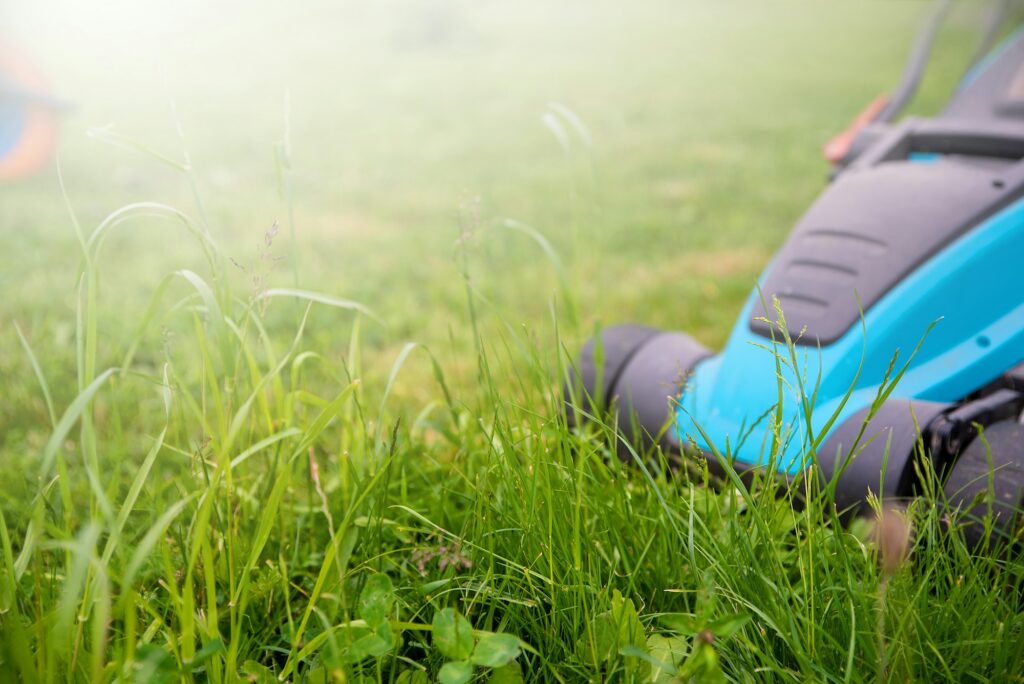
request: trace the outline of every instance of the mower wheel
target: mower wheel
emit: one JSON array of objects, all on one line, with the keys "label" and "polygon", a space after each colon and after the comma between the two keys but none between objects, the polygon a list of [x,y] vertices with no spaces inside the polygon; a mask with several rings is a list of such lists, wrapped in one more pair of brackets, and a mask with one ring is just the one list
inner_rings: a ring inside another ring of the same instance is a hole
[{"label": "mower wheel", "polygon": [[835,478],[835,503],[841,519],[849,519],[854,515],[868,512],[867,499],[871,496],[891,501],[911,497],[914,490],[914,459],[920,437],[919,426],[927,425],[949,408],[948,404],[900,399],[888,399],[872,415],[870,407],[857,412],[834,429],[817,453],[817,462],[823,483],[829,483]]},{"label": "mower wheel", "polygon": [[970,546],[975,547],[985,541],[985,527],[983,520],[991,512],[993,523],[989,540],[992,544],[1015,535],[1024,501],[1024,425],[1015,421],[1001,421],[985,428],[982,435],[971,441],[951,468],[944,489],[949,505],[954,508],[971,507],[965,517],[964,535]]},{"label": "mower wheel", "polygon": [[[623,368],[639,347],[659,332],[656,328],[634,324],[623,324],[600,330],[600,345],[595,337],[585,343],[580,353],[570,379],[565,388],[565,398],[569,404],[569,418],[578,423],[583,418],[578,411],[582,411],[597,416],[610,404],[612,390]],[[574,399],[577,406],[571,406]]]},{"label": "mower wheel", "polygon": [[[679,447],[674,432],[664,430],[674,412],[672,401],[678,397],[688,374],[699,361],[711,355],[708,350],[684,333],[662,331],[644,326],[627,324],[611,327],[601,332],[599,345],[593,340],[588,341],[581,351],[574,375],[566,389],[566,398],[576,398],[578,409],[569,405],[569,418],[579,421],[579,409],[601,418],[610,409],[614,409],[619,429],[626,441],[642,448],[651,447],[659,436],[665,434],[663,445]],[[628,451],[620,448],[619,455],[628,459]]]}]

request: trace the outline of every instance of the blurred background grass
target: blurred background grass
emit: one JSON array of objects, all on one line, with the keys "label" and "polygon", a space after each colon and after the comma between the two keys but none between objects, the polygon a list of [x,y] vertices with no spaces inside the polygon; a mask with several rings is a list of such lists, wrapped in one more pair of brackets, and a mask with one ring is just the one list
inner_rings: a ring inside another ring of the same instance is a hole
[{"label": "blurred background grass", "polygon": [[[288,147],[299,287],[357,300],[374,309],[387,324],[364,327],[366,364],[382,375],[407,340],[423,341],[439,356],[452,383],[472,384],[476,365],[457,247],[467,246],[472,284],[491,304],[482,326],[524,325],[538,336],[549,335],[559,278],[533,239],[499,226],[508,217],[540,230],[562,258],[580,319],[560,321],[571,343],[588,335],[596,321],[634,320],[688,330],[710,347],[721,345],[758,274],[827,178],[819,147],[874,97],[894,85],[927,3],[912,0],[846,3],[776,2],[409,2],[378,3],[190,2],[18,3],[3,6],[4,38],[23,46],[49,72],[56,93],[76,104],[64,123],[59,158],[70,201],[87,231],[126,202],[161,201],[206,218],[212,233],[234,259],[241,292],[294,284],[287,194],[275,169],[275,150]],[[44,365],[60,406],[74,395],[74,309],[80,253],[53,166],[31,180],[0,186],[0,374],[9,390],[0,407],[0,442],[10,448],[37,427],[45,437],[45,410],[10,322],[18,321]],[[99,351],[115,364],[162,275],[179,268],[202,269],[200,252],[182,231],[159,223],[138,223],[113,235],[105,248],[99,326],[108,342]],[[981,5],[963,2],[945,28],[914,112],[934,112],[961,74],[981,18]],[[347,349],[351,316],[318,308],[308,328],[316,349],[340,357]],[[145,154],[96,139],[95,128],[126,137],[178,162],[190,159],[202,211],[184,175]],[[141,358],[174,348],[173,328],[150,332]],[[416,402],[420,383],[412,380],[395,389],[398,396]],[[268,249],[264,238],[276,220],[280,231]],[[579,119],[581,132],[558,110],[563,106]],[[294,310],[278,310],[291,327]]]}]

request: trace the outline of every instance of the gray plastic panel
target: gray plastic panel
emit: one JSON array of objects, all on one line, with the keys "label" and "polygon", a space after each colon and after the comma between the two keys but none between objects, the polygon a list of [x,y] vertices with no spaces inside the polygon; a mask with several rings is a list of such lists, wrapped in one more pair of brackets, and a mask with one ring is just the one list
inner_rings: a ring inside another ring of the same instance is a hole
[{"label": "gray plastic panel", "polygon": [[1024,31],[1018,33],[1004,45],[990,62],[984,64],[981,72],[951,99],[942,116],[946,117],[979,119],[1003,117],[1018,118],[1024,117]]},{"label": "gray plastic panel", "polygon": [[[858,321],[861,307],[866,311],[915,268],[951,242],[1023,193],[1024,163],[993,160],[994,166],[948,155],[930,163],[916,163],[892,157],[907,152],[904,141],[915,136],[913,125],[902,126],[867,152],[866,157],[841,174],[806,213],[776,257],[761,289],[770,310],[773,296],[779,298],[791,335],[805,331],[799,343],[809,345],[833,343]],[[772,330],[764,318],[775,320],[774,311],[769,315],[760,301],[754,306],[749,323],[752,331],[767,337]],[[937,129],[929,129],[923,139],[937,141]],[[1013,130],[999,131],[997,138],[1014,139]],[[1024,128],[1014,128],[1024,142]]]},{"label": "gray plastic panel", "polygon": [[[777,257],[761,288],[770,309],[773,295],[780,299],[790,333],[806,332],[797,342],[808,345],[833,343],[856,323],[861,307],[865,312],[897,283],[947,245],[1024,193],[1024,28],[1006,41],[953,97],[940,117],[933,120],[908,119],[894,126],[874,125],[855,140],[857,154],[848,167],[837,170],[834,182],[803,217]],[[767,337],[772,326],[762,319],[776,317],[760,302],[752,309],[750,330]],[[940,160],[927,164],[910,162],[907,157],[918,152],[940,155]]]}]

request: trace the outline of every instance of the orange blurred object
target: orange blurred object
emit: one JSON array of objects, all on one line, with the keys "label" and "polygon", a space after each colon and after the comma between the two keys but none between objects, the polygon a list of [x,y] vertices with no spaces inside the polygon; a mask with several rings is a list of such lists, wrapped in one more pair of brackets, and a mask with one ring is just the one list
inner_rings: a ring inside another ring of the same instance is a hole
[{"label": "orange blurred object", "polygon": [[48,84],[42,73],[22,54],[7,46],[0,46],[0,181],[25,177],[41,169],[52,157],[56,146],[58,123],[58,107],[49,96]]},{"label": "orange blurred object", "polygon": [[873,122],[889,102],[889,96],[883,93],[870,102],[857,116],[846,129],[829,140],[823,148],[823,154],[830,163],[837,164],[845,158],[855,137],[864,127]]}]

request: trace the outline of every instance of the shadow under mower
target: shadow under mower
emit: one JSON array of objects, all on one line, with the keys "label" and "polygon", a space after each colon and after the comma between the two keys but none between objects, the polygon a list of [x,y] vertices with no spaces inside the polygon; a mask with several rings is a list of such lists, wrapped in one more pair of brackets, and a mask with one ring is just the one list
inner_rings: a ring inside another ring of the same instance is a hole
[{"label": "shadow under mower", "polygon": [[824,149],[833,166],[832,182],[801,219],[746,301],[724,349],[716,355],[685,334],[629,324],[606,328],[584,346],[566,387],[570,419],[611,415],[623,440],[644,450],[656,445],[677,455],[692,447],[720,470],[723,457],[739,472],[766,465],[791,478],[815,463],[824,482],[835,482],[835,503],[843,516],[865,511],[869,493],[886,500],[913,497],[923,491],[916,459],[927,458],[942,476],[945,498],[952,507],[971,507],[965,533],[973,546],[988,538],[980,521],[991,508],[995,522],[991,538],[1019,538],[1020,509],[1024,501],[1024,116],[1024,30],[1019,30],[992,50],[1009,3],[997,3],[974,61],[941,115],[892,122],[913,95],[948,2],[937,4],[917,41],[899,87],[891,97],[880,97]]}]

